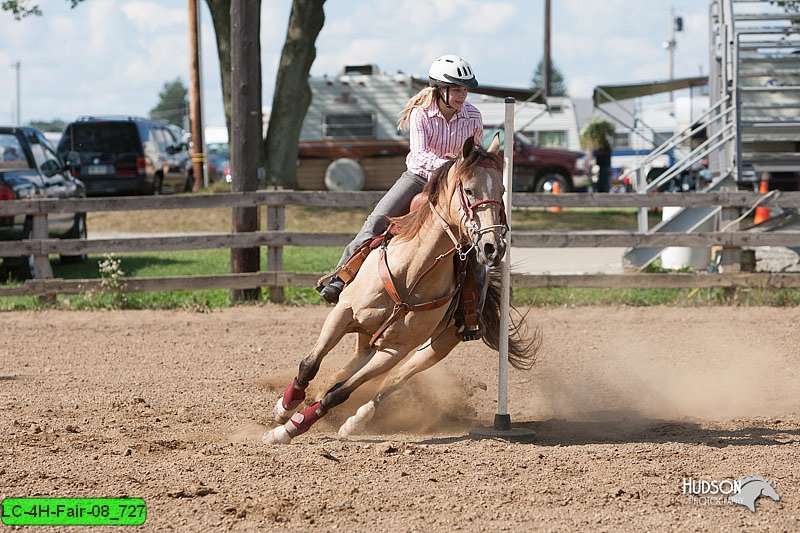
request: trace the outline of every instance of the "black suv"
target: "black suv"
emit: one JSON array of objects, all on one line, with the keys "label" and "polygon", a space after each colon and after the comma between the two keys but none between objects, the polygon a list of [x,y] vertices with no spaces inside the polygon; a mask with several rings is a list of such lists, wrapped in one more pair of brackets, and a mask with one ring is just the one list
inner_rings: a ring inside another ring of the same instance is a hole
[{"label": "black suv", "polygon": [[[0,127],[0,200],[22,200],[36,198],[54,199],[61,198],[80,198],[86,195],[83,183],[72,176],[68,167],[55,152],[40,131],[29,127]],[[50,238],[86,239],[87,233],[85,213],[56,212],[48,213],[48,229]],[[25,215],[0,216],[0,241],[27,239],[32,229],[32,218]],[[0,272],[3,281],[10,275],[19,279],[31,278],[33,273],[32,257],[5,257]],[[86,255],[73,256],[61,256],[62,262],[76,262],[85,261]]]},{"label": "black suv", "polygon": [[176,127],[164,121],[135,117],[82,117],[66,126],[58,146],[58,153],[71,164],[75,172],[85,184],[89,196],[128,194],[161,194],[165,188],[175,191],[191,191],[193,180],[189,154],[186,145],[181,138],[176,137]]}]

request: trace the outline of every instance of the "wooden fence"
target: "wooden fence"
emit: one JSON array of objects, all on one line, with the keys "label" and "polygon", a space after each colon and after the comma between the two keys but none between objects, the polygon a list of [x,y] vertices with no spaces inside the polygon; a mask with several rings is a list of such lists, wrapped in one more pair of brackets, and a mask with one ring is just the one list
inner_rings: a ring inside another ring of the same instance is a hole
[{"label": "wooden fence", "polygon": [[[32,234],[28,240],[0,242],[0,257],[34,256],[36,278],[15,287],[0,287],[0,296],[69,294],[97,289],[100,279],[65,280],[53,278],[48,254],[72,255],[123,252],[145,252],[198,249],[268,247],[266,271],[250,273],[150,278],[124,278],[125,291],[150,291],[240,289],[268,286],[272,301],[283,301],[283,288],[287,286],[313,286],[322,273],[295,273],[283,271],[282,250],[284,246],[321,246],[344,247],[352,237],[351,233],[291,232],[285,231],[285,205],[335,208],[372,206],[381,198],[382,192],[339,192],[258,191],[247,193],[209,194],[143,197],[69,199],[38,199],[0,202],[0,216],[25,214],[33,217]],[[707,247],[718,245],[733,251],[724,274],[697,273],[586,275],[536,275],[512,274],[512,285],[519,287],[677,288],[706,287],[758,287],[771,288],[800,287],[800,276],[795,274],[739,273],[736,251],[742,247],[767,246],[800,246],[800,232],[743,232],[733,223],[728,231],[694,233],[578,232],[512,232],[511,246],[546,248],[569,247],[653,247],[676,246]],[[47,238],[47,213],[134,211],[141,214],[147,210],[252,207],[266,207],[266,230],[248,233],[221,233],[87,240],[63,240]],[[625,194],[514,194],[514,208],[554,207],[647,208],[670,206],[693,207],[722,206],[724,219],[731,220],[743,209],[751,206],[762,197],[753,192],[726,191],[707,193],[667,193],[655,195]],[[800,208],[800,193],[784,193],[768,198],[764,205],[782,208]]]}]

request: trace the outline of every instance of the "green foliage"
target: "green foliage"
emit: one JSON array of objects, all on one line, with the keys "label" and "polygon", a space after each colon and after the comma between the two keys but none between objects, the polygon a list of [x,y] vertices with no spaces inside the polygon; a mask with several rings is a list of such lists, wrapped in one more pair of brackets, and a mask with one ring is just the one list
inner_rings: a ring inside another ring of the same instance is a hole
[{"label": "green foliage", "polygon": [[[41,16],[43,13],[38,4],[32,4],[30,0],[3,0],[0,4],[0,9],[10,12],[17,21],[29,16]],[[67,0],[72,9],[84,0]]]},{"label": "green foliage", "polygon": [[594,150],[610,150],[612,141],[615,131],[614,125],[605,120],[599,119],[587,124],[580,132],[580,139],[582,147]]},{"label": "green foliage", "polygon": [[188,89],[179,77],[170,82],[165,82],[162,90],[159,94],[159,102],[150,112],[150,118],[165,120],[180,127],[184,127],[184,121],[188,114],[188,104],[187,99],[188,93]]},{"label": "green foliage", "polygon": [[[562,73],[555,63],[551,61],[551,81],[550,79],[551,96],[567,96],[567,91],[564,78]],[[544,88],[544,58],[538,64],[534,73],[532,81],[532,88],[539,90]]]},{"label": "green foliage", "polygon": [[793,13],[800,13],[800,0],[771,0],[771,4],[784,8],[786,12]]},{"label": "green foliage", "polygon": [[29,121],[29,125],[42,131],[51,132],[61,132],[65,128],[66,124],[64,120],[60,119],[53,119],[48,121],[38,120]]}]

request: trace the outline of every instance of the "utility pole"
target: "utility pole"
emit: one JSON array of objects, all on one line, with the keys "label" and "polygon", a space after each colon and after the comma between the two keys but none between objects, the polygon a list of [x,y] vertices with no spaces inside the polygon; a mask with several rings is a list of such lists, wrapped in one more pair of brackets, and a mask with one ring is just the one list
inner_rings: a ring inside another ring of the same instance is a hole
[{"label": "utility pole", "polygon": [[203,182],[205,155],[203,149],[203,129],[201,100],[198,23],[198,11],[197,0],[188,0],[189,34],[189,65],[190,77],[189,84],[190,106],[190,114],[193,144],[192,155],[194,184],[193,191],[199,191]]},{"label": "utility pole", "polygon": [[21,61],[17,60],[17,61],[11,64],[11,68],[16,69],[16,109],[15,126],[22,126],[21,117]]},{"label": "utility pole", "polygon": [[551,94],[552,67],[551,64],[551,0],[545,0],[545,30],[544,53],[543,76],[543,85],[545,98],[548,98]]},{"label": "utility pole", "polygon": [[[677,43],[676,38],[676,32],[682,32],[683,28],[683,18],[675,16],[674,6],[670,11],[670,39],[661,44],[663,47],[669,51],[669,79],[670,81],[674,79],[674,55]],[[671,90],[669,93],[669,101],[673,102],[673,94]]]}]

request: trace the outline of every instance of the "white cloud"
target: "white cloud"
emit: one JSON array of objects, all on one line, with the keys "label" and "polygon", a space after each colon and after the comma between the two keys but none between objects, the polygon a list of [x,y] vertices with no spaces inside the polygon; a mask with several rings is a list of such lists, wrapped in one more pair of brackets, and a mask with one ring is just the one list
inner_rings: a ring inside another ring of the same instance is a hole
[{"label": "white cloud", "polygon": [[188,19],[186,9],[164,7],[164,5],[156,2],[136,1],[131,1],[121,6],[122,11],[138,30],[143,30],[149,33],[155,30],[159,31],[168,30],[176,31],[177,30],[187,31],[188,27]]},{"label": "white cloud", "polygon": [[[23,119],[71,118],[89,113],[145,114],[155,105],[163,83],[179,76],[188,81],[188,49],[186,0],[109,0],[84,2],[72,10],[61,0],[43,3],[44,16],[18,22],[4,12],[0,14],[0,123],[11,121],[14,102],[13,71],[7,67],[11,61],[22,60]],[[325,3],[326,22],[317,41],[317,57],[311,74],[336,73],[345,62],[376,62],[383,70],[425,75],[431,61],[443,53],[456,53],[469,60],[482,84],[528,86],[543,50],[542,1],[518,0],[338,0]],[[707,72],[707,3],[694,0],[606,0],[601,2],[582,0],[559,0],[553,3],[553,59],[564,75],[572,96],[586,96],[596,84],[667,77],[667,55],[660,45],[668,36],[670,5],[685,19],[685,31],[678,36],[675,68],[677,76],[696,75],[701,63]],[[265,106],[269,105],[292,2],[262,2],[262,69]],[[207,5],[201,0],[203,15],[203,76],[208,124],[224,124],[215,38]]]}]

